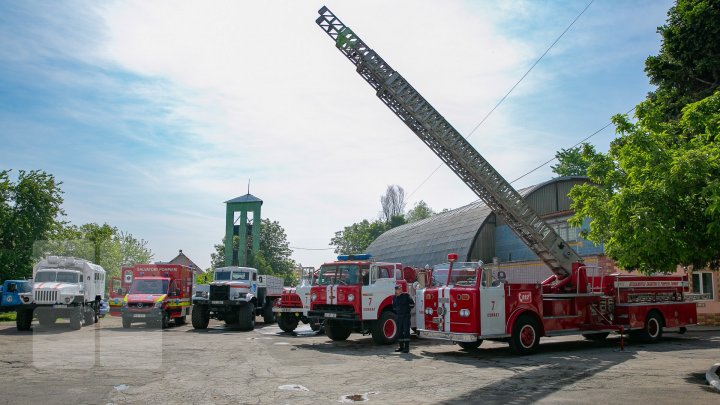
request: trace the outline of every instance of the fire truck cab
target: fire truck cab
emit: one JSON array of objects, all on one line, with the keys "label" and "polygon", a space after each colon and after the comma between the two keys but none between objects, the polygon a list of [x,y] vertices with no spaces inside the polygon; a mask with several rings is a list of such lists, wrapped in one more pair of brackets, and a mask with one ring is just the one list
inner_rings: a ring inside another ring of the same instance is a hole
[{"label": "fire truck cab", "polygon": [[346,340],[352,332],[371,334],[374,341],[379,344],[390,344],[396,341],[398,333],[395,313],[392,306],[395,285],[401,285],[403,290],[414,296],[413,284],[418,276],[416,270],[398,263],[390,263],[372,262],[370,254],[361,255],[339,255],[337,261],[324,263],[318,271],[316,286],[311,287],[309,317],[323,323],[326,335],[332,340],[337,341]]}]

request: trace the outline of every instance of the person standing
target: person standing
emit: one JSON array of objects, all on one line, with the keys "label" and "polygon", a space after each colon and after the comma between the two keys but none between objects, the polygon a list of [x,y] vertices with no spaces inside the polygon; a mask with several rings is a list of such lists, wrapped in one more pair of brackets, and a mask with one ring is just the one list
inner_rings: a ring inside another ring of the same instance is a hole
[{"label": "person standing", "polygon": [[399,338],[398,336],[399,347],[394,351],[396,352],[409,353],[410,335],[410,328],[411,310],[415,305],[414,301],[410,295],[402,291],[402,285],[395,285],[395,295],[393,298],[393,305],[396,315]]}]

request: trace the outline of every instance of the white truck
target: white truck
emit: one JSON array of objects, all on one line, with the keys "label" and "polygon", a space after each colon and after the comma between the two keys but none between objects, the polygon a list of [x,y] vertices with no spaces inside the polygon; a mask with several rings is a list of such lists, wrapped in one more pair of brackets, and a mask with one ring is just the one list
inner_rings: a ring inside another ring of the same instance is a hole
[{"label": "white truck", "polygon": [[283,291],[283,278],[269,275],[259,275],[256,269],[248,267],[229,266],[215,269],[214,280],[209,286],[209,292],[207,298],[196,295],[193,299],[192,324],[195,329],[206,329],[210,318],[221,320],[230,325],[236,325],[243,330],[254,330],[256,316],[262,315],[266,324],[274,322],[273,304],[281,295]]},{"label": "white truck", "polygon": [[58,318],[69,318],[71,328],[76,330],[81,328],[83,322],[87,325],[97,322],[100,308],[100,303],[104,298],[105,281],[106,273],[102,267],[85,260],[71,257],[53,256],[48,256],[38,262],[33,269],[33,280],[32,299],[27,303],[17,308],[16,326],[19,331],[30,330],[33,317],[37,317],[39,325],[53,325]]}]

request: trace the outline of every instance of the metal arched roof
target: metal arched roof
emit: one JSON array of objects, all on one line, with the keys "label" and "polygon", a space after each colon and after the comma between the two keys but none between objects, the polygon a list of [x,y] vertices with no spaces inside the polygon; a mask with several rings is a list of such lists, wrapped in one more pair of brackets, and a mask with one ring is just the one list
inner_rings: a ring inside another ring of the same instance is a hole
[{"label": "metal arched roof", "polygon": [[[432,265],[446,262],[448,253],[458,253],[461,258],[467,257],[477,234],[492,212],[480,199],[472,203],[450,211],[436,214],[426,219],[396,227],[384,233],[371,243],[367,250],[375,260],[381,261],[398,262],[409,265],[416,266]],[[536,191],[550,184],[565,181],[588,180],[584,177],[575,176],[558,178],[533,186],[518,191],[525,199]]]}]

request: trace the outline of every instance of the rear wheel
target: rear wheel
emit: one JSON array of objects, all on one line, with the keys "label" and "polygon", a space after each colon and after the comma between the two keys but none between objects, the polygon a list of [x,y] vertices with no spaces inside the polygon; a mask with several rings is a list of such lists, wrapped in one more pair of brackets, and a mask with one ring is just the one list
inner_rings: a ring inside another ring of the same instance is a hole
[{"label": "rear wheel", "polygon": [[537,349],[539,345],[540,336],[540,332],[537,320],[532,315],[521,315],[516,321],[513,326],[512,335],[510,339],[510,347],[516,354],[523,355],[533,354]]},{"label": "rear wheel", "polygon": [[271,324],[275,322],[276,321],[274,312],[272,310],[272,304],[271,302],[267,302],[263,308],[263,322],[266,324]]},{"label": "rear wheel", "polygon": [[31,325],[33,317],[33,311],[24,309],[18,309],[16,313],[16,326],[18,331],[27,331],[31,329]]},{"label": "rear wheel", "polygon": [[656,343],[661,339],[663,330],[663,321],[661,315],[655,311],[651,311],[648,315],[646,319],[644,328],[640,331],[633,335],[641,341],[647,343]]},{"label": "rear wheel", "polygon": [[464,350],[469,350],[467,351],[478,349],[482,343],[482,340],[476,340],[478,341],[470,342],[458,342],[458,345]]},{"label": "rear wheel", "polygon": [[77,330],[81,329],[82,325],[83,317],[83,313],[81,313],[80,309],[77,310],[72,312],[70,316],[70,325],[71,329],[76,330]]},{"label": "rear wheel", "polygon": [[299,321],[298,317],[291,313],[282,313],[278,318],[278,325],[283,332],[291,333],[297,328]]},{"label": "rear wheel", "polygon": [[209,322],[209,310],[206,306],[197,305],[192,309],[191,319],[192,325],[194,329],[207,329]]},{"label": "rear wheel", "polygon": [[371,332],[374,343],[386,345],[394,343],[397,339],[398,335],[398,327],[395,313],[389,311],[381,312],[380,319],[374,324]]},{"label": "rear wheel", "polygon": [[87,306],[89,307],[85,307],[83,311],[84,319],[85,326],[89,326],[94,324],[95,322],[95,316],[94,311],[91,307]]},{"label": "rear wheel", "polygon": [[351,327],[349,325],[345,325],[341,323],[329,323],[325,325],[325,333],[327,337],[334,341],[343,341],[347,339],[350,335],[352,331]]},{"label": "rear wheel", "polygon": [[130,318],[128,317],[123,316],[122,319],[122,327],[126,329],[129,328],[130,328],[132,322]]},{"label": "rear wheel", "polygon": [[252,303],[246,303],[248,304],[240,308],[239,319],[239,327],[243,330],[249,331],[255,329],[255,320],[256,316],[255,311],[255,305]]}]

